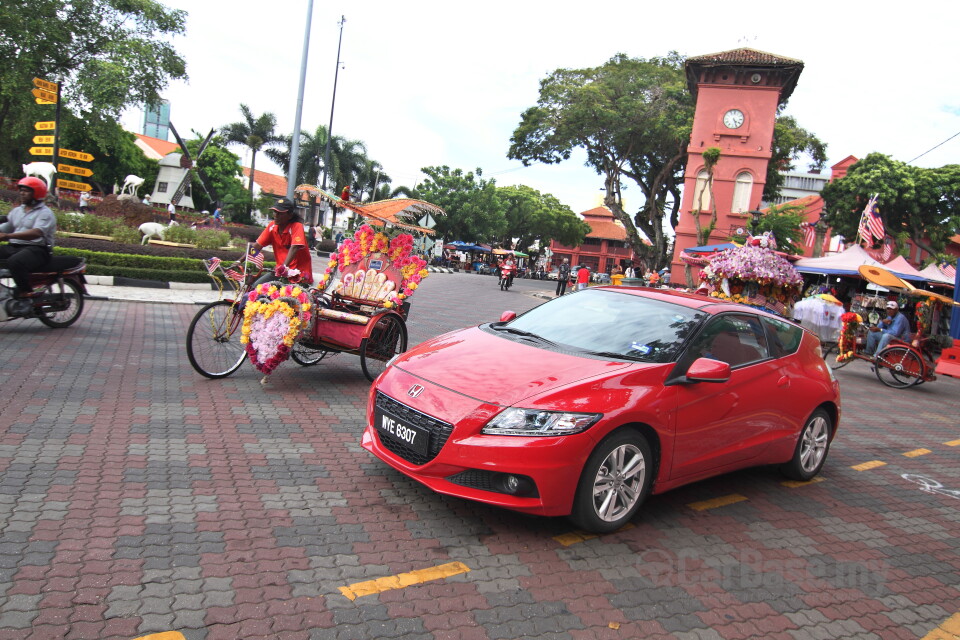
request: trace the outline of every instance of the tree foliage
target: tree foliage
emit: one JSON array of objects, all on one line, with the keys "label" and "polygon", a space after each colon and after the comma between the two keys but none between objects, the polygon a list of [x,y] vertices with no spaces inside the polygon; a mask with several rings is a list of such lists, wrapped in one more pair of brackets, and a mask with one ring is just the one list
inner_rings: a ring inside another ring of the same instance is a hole
[{"label": "tree foliage", "polygon": [[449,166],[424,167],[422,171],[429,177],[409,196],[426,200],[443,208],[448,215],[437,220],[436,230],[438,235],[449,240],[460,240],[476,242],[497,242],[507,231],[507,222],[504,204],[493,180],[483,180],[481,169],[465,173],[460,169],[451,170]]},{"label": "tree foliage", "polygon": [[823,168],[827,160],[826,145],[815,135],[800,127],[794,117],[779,115],[775,121],[772,155],[767,168],[766,180],[762,198],[768,202],[776,202],[786,178],[779,172],[794,170],[796,161],[806,155],[810,160],[807,170],[818,171]]},{"label": "tree foliage", "polygon": [[505,248],[514,248],[527,253],[534,245],[542,249],[554,240],[568,246],[576,246],[582,243],[590,229],[589,225],[577,216],[568,206],[564,205],[551,194],[543,194],[529,186],[518,185],[497,188],[498,196],[503,204],[507,226],[500,243]]},{"label": "tree foliage", "polygon": [[907,238],[931,254],[942,253],[950,237],[960,232],[960,165],[948,165],[938,168],[921,168],[898,161],[879,153],[872,153],[851,166],[845,177],[826,184],[821,194],[825,201],[825,220],[835,232],[852,239],[856,236],[861,215],[870,197],[877,193],[877,203],[887,234],[895,238],[901,250]]},{"label": "tree foliage", "polygon": [[[223,205],[229,219],[241,222],[250,223],[244,212],[249,209],[249,195],[242,181],[242,172],[239,156],[227,149],[224,140],[221,136],[214,136],[197,160],[197,171],[193,172],[192,189],[192,197],[196,209],[212,211],[219,202]],[[197,153],[205,137],[194,130],[194,138],[185,142],[192,158],[197,158]]]},{"label": "tree foliage", "polygon": [[803,232],[801,226],[805,219],[805,206],[785,203],[781,205],[771,205],[761,218],[754,232],[758,235],[768,231],[774,234],[779,251],[796,255],[803,255]]},{"label": "tree foliage", "polygon": [[158,162],[145,156],[141,148],[135,145],[135,135],[125,130],[116,122],[99,128],[98,135],[94,136],[84,120],[70,114],[62,115],[60,143],[62,148],[82,150],[93,155],[95,160],[88,162],[60,160],[66,164],[90,169],[94,174],[88,178],[75,178],[66,174],[58,174],[61,179],[76,179],[90,184],[98,191],[105,194],[113,192],[114,185],[122,187],[127,175],[135,175],[145,180],[139,191],[141,197],[147,193],[151,192],[159,170]]},{"label": "tree foliage", "polygon": [[186,64],[169,42],[169,37],[184,33],[185,11],[169,9],[155,0],[122,1],[115,0],[5,0],[0,5],[0,57],[7,62],[0,66],[0,170],[19,169],[19,164],[33,160],[27,154],[35,120],[53,120],[53,106],[37,106],[31,93],[33,77],[61,83],[64,107],[86,123],[87,136],[106,146],[117,138],[113,126],[127,106],[159,103],[161,92],[171,80],[186,78]]},{"label": "tree foliage", "polygon": [[274,114],[268,112],[256,117],[247,105],[240,103],[240,109],[244,120],[226,125],[221,130],[221,134],[226,144],[233,144],[242,145],[251,151],[251,161],[249,187],[249,201],[253,203],[253,193],[256,157],[257,153],[267,146],[273,146],[284,141],[275,131],[276,125],[276,118]]},{"label": "tree foliage", "polygon": [[[672,53],[664,58],[631,58],[619,53],[602,66],[585,69],[559,69],[541,81],[537,105],[526,110],[512,137],[508,156],[528,164],[534,161],[554,163],[569,159],[574,148],[586,150],[587,164],[603,177],[606,194],[603,202],[624,226],[635,254],[658,266],[666,260],[668,240],[664,232],[664,218],[667,214],[675,226],[678,215],[682,171],[693,113],[693,101],[686,88],[682,56]],[[625,210],[623,191],[631,186],[639,187],[642,204],[633,214]],[[638,229],[651,241],[652,247],[644,243]],[[624,177],[632,183],[624,184]]]}]

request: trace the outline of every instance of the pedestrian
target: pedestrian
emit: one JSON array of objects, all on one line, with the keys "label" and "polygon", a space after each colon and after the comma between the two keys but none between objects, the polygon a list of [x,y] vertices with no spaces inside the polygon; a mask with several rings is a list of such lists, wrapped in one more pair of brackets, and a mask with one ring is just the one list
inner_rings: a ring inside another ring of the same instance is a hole
[{"label": "pedestrian", "polygon": [[634,268],[632,265],[628,265],[624,272],[624,277],[627,278],[632,279],[636,278],[636,273]]},{"label": "pedestrian", "polygon": [[214,227],[218,229],[222,227],[223,221],[223,215],[221,206],[217,205],[213,214],[213,219]]},{"label": "pedestrian", "polygon": [[654,287],[659,286],[660,280],[660,274],[656,271],[651,271],[649,275],[649,286]]},{"label": "pedestrian", "polygon": [[6,260],[6,266],[16,286],[14,297],[31,297],[32,291],[29,280],[30,273],[44,268],[51,258],[56,228],[56,218],[44,201],[47,191],[47,185],[37,177],[25,177],[18,182],[20,205],[12,210],[0,225],[0,240],[9,243],[0,247],[0,259]]},{"label": "pedestrian", "polygon": [[344,239],[344,235],[342,231],[343,230],[338,230],[338,231],[335,238],[336,245],[338,250],[339,250]]},{"label": "pedestrian", "polygon": [[556,296],[558,297],[564,295],[569,281],[570,273],[569,258],[564,258],[558,269]]},{"label": "pedestrian", "polygon": [[143,198],[142,203],[145,205],[150,206],[151,204],[151,195],[147,195]]},{"label": "pedestrian", "polygon": [[905,315],[899,312],[898,302],[890,300],[886,304],[887,317],[880,321],[879,326],[871,326],[867,335],[866,354],[872,356],[886,347],[893,338],[905,341],[909,340],[909,323]]},{"label": "pedestrian", "polygon": [[89,205],[91,197],[89,192],[83,192],[79,198],[79,209],[80,213],[85,214],[89,212]]},{"label": "pedestrian", "polygon": [[176,208],[172,202],[168,204],[167,210],[169,214],[169,225],[171,226],[178,225],[177,221]]},{"label": "pedestrian", "polygon": [[582,290],[587,288],[589,283],[590,273],[589,269],[581,264],[577,274],[577,291]]}]

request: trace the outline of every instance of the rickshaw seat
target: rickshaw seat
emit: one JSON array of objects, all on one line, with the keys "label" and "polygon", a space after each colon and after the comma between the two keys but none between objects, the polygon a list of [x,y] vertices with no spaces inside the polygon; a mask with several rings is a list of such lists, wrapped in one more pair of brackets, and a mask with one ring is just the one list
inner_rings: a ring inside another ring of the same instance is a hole
[{"label": "rickshaw seat", "polygon": [[318,316],[335,320],[352,323],[360,325],[366,325],[369,321],[370,317],[368,316],[341,311],[333,309],[323,308],[316,312]]}]

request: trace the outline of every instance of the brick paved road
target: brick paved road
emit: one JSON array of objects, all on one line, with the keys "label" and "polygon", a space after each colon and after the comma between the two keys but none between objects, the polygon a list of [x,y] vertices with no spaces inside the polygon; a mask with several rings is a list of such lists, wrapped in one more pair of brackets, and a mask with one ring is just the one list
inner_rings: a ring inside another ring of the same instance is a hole
[{"label": "brick paved road", "polygon": [[[127,639],[175,630],[191,640],[362,638],[915,638],[960,627],[960,524],[960,380],[946,379],[904,392],[882,387],[862,362],[842,369],[845,420],[820,483],[791,487],[773,469],[755,469],[696,484],[651,499],[631,527],[599,539],[579,535],[562,519],[533,518],[436,495],[385,467],[358,447],[368,386],[356,358],[341,355],[310,369],[285,363],[264,387],[249,365],[224,381],[207,381],[191,371],[183,351],[185,329],[197,306],[93,301],[77,326],[57,332],[24,320],[0,325],[4,408],[0,417],[0,640],[72,638]],[[518,280],[514,292],[499,292],[492,277],[435,273],[415,297],[410,326],[412,344],[447,329],[496,318],[505,307],[520,311],[542,302],[529,293],[552,284]]]}]

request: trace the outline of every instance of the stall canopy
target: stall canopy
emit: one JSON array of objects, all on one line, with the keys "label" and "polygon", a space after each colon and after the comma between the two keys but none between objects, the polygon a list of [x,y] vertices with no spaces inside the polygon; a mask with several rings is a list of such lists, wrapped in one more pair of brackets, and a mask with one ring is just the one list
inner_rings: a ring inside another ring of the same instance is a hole
[{"label": "stall canopy", "polygon": [[949,285],[954,285],[954,279],[949,277],[935,264],[932,264],[919,272],[922,275],[929,281],[935,283]]},{"label": "stall canopy", "polygon": [[[864,266],[881,267],[885,266],[870,257],[864,249],[858,245],[854,245],[841,253],[819,258],[804,258],[797,261],[794,265],[799,272],[828,275],[860,276],[859,267]],[[894,270],[895,274],[902,278],[918,281],[923,281],[927,279],[918,273],[912,274],[901,273]]]},{"label": "stall canopy", "polygon": [[462,241],[454,241],[444,245],[444,248],[460,251],[473,252],[481,252],[488,253],[492,250],[488,247]]}]

